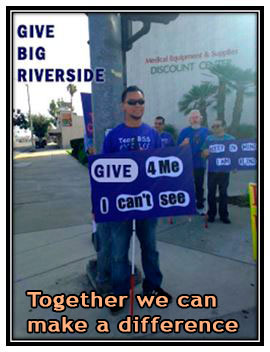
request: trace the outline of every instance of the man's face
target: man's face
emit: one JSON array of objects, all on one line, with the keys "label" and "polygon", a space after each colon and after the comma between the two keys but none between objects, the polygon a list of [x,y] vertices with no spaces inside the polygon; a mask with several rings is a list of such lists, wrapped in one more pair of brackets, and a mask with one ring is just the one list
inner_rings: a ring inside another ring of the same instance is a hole
[{"label": "man's face", "polygon": [[214,134],[217,135],[223,135],[225,131],[225,129],[222,123],[223,122],[219,120],[215,120],[212,125],[211,128]]},{"label": "man's face", "polygon": [[122,104],[122,110],[124,111],[125,115],[127,118],[131,118],[135,120],[138,120],[142,118],[144,111],[144,97],[142,93],[138,91],[136,92],[128,92],[126,96],[125,100]]},{"label": "man's face", "polygon": [[155,128],[159,133],[163,131],[164,127],[163,121],[160,119],[155,119],[154,126]]},{"label": "man's face", "polygon": [[195,112],[193,113],[189,116],[190,125],[191,123],[192,127],[194,125],[200,125],[201,123],[201,115],[199,113]]}]

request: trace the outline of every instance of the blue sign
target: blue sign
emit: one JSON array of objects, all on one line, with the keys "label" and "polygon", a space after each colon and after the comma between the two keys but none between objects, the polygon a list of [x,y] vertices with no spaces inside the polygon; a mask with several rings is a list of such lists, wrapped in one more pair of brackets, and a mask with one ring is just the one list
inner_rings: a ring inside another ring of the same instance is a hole
[{"label": "blue sign", "polygon": [[183,147],[171,147],[146,151],[134,151],[109,154],[102,154],[88,157],[91,183],[93,212],[95,215],[96,222],[121,221],[132,219],[141,219],[155,217],[163,217],[181,215],[191,215],[195,214],[195,202],[192,158],[190,146]]},{"label": "blue sign", "polygon": [[82,106],[85,125],[85,137],[84,135],[85,140],[85,144],[87,147],[86,149],[95,147],[94,146],[93,137],[94,136],[93,129],[93,118],[92,105],[91,94],[89,93],[81,93]]},{"label": "blue sign", "polygon": [[228,172],[234,170],[245,170],[256,169],[257,163],[257,145],[255,139],[246,139],[244,140],[231,140],[219,142],[212,142],[209,146],[209,150],[210,154],[208,160],[208,171],[213,172]]}]

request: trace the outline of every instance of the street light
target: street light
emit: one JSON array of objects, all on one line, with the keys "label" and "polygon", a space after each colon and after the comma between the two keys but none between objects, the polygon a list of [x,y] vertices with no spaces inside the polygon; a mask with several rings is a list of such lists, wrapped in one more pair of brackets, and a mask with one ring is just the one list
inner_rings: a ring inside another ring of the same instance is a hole
[{"label": "street light", "polygon": [[30,126],[31,136],[31,140],[32,148],[34,149],[33,133],[33,124],[31,114],[30,98],[29,90],[29,86],[30,85],[26,84],[27,89],[28,103],[29,113],[28,111],[29,117]]}]

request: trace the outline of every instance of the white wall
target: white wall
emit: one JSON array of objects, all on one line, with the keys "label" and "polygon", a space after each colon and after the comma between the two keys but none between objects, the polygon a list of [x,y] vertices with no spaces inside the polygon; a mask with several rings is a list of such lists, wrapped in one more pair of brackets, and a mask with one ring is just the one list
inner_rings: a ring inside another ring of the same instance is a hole
[{"label": "white wall", "polygon": [[[203,74],[210,72],[205,69],[207,62],[214,62],[218,60],[228,60],[232,63],[244,69],[256,70],[256,15],[247,13],[219,14],[212,13],[206,14],[182,14],[174,21],[167,25],[159,24],[151,24],[151,29],[149,33],[141,38],[133,44],[133,48],[127,54],[127,75],[128,85],[137,85],[144,90],[146,98],[146,106],[144,118],[145,122],[152,124],[155,116],[160,115],[164,116],[167,122],[173,124],[180,129],[186,125],[187,119],[178,109],[178,101],[195,85],[199,85],[202,81],[212,79]],[[256,111],[255,98],[245,98],[241,122],[255,124],[256,118]],[[226,111],[226,120],[228,124],[231,122],[235,93],[231,93],[227,98]],[[163,65],[177,65],[181,72],[167,73],[152,73]],[[170,61],[170,56],[191,55],[197,53],[197,57],[177,62]],[[162,63],[146,63],[147,58],[156,58],[157,56],[164,57],[168,56],[168,62]],[[210,122],[216,117],[216,110],[209,108],[207,117]],[[133,27],[133,33],[142,27],[140,22],[134,22]],[[233,51],[228,55],[222,57],[222,52],[229,50]],[[220,52],[220,56],[213,56],[213,52]]]},{"label": "white wall", "polygon": [[73,114],[72,117],[72,126],[66,127],[62,126],[62,147],[65,148],[70,148],[70,140],[78,138],[83,138],[84,136],[84,120],[82,116],[80,116]]}]

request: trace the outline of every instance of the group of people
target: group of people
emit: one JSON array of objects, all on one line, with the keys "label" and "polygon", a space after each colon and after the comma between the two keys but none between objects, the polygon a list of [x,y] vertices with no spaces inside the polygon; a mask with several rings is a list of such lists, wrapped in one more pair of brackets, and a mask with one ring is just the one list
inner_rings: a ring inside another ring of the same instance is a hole
[{"label": "group of people", "polygon": [[[232,140],[235,138],[225,132],[226,126],[225,121],[217,119],[214,121],[211,127],[212,131],[205,127],[201,126],[202,121],[202,117],[199,110],[191,110],[188,117],[190,126],[187,127],[181,130],[177,140],[177,145],[181,147],[189,144],[192,152],[193,168],[193,173],[195,186],[196,204],[196,209],[198,214],[203,215],[205,214],[204,207],[204,182],[206,166],[206,161],[209,155],[209,145],[214,142],[221,142],[227,140]],[[207,216],[209,222],[214,222],[217,214],[217,197],[216,199],[217,187],[219,190],[219,215],[222,222],[226,224],[230,224],[227,202],[227,191],[229,183],[229,172],[208,172],[207,178],[208,198],[208,207]],[[161,116],[156,116],[154,123],[154,127],[159,134],[162,142],[162,147],[167,147],[176,145],[170,133],[164,131],[165,125],[165,119]]]},{"label": "group of people", "polygon": [[[131,86],[123,91],[121,104],[124,115],[124,122],[111,130],[105,138],[103,146],[103,153],[113,153],[122,151],[141,150],[147,150],[176,145],[168,132],[164,132],[165,119],[160,116],[155,118],[155,129],[142,122],[145,104],[145,97],[143,91],[136,86]],[[97,227],[97,273],[96,280],[97,288],[101,290],[106,284],[110,283],[114,295],[128,295],[130,287],[130,267],[128,254],[132,232],[132,220],[127,221],[99,223]],[[203,188],[206,160],[209,154],[208,146],[214,140],[234,139],[232,137],[224,133],[225,126],[223,121],[215,120],[212,126],[213,134],[206,128],[201,126],[202,116],[198,110],[192,110],[189,115],[190,126],[180,132],[177,143],[180,147],[190,144],[192,151],[197,210],[201,214],[204,207],[204,193]],[[167,296],[169,304],[172,300],[172,296],[161,287],[162,275],[159,265],[159,256],[156,246],[156,236],[157,218],[148,218],[143,220],[136,220],[136,234],[140,242],[142,265],[144,273],[143,285],[143,295]],[[208,172],[208,221],[213,222],[217,213],[216,198],[216,189],[219,185],[220,200],[219,205],[219,213],[221,220],[225,223],[230,223],[227,207],[227,190],[229,179],[229,173],[212,173]],[[113,313],[119,311],[123,307],[117,306],[110,308]]]}]

